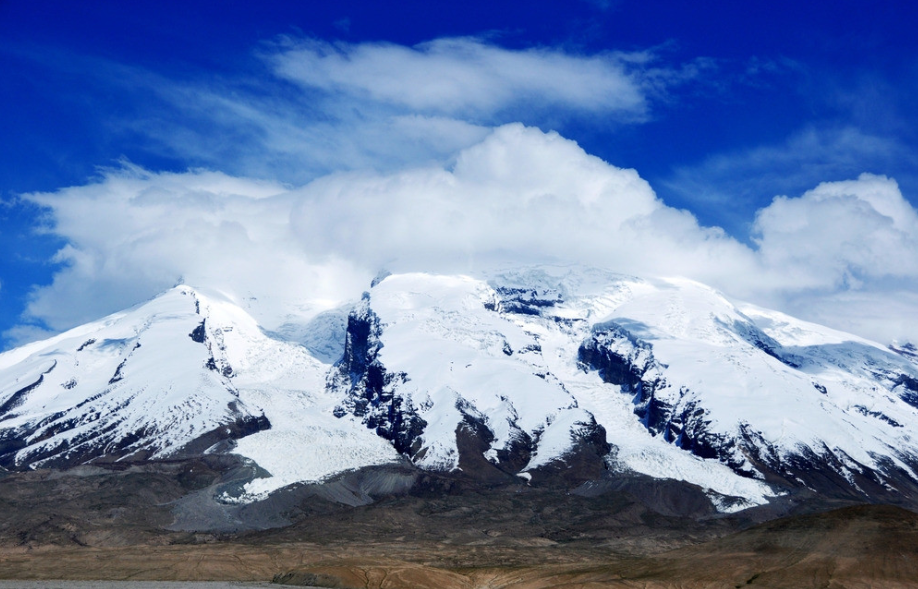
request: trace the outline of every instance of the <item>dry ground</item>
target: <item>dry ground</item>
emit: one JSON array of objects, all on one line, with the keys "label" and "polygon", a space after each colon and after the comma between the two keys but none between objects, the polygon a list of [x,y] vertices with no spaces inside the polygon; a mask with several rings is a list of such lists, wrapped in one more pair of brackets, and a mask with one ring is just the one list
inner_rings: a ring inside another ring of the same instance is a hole
[{"label": "dry ground", "polygon": [[[230,512],[200,499],[211,495],[215,481],[226,481],[221,464],[191,461],[155,466],[132,466],[121,471],[85,468],[63,473],[48,470],[0,476],[0,579],[219,581],[281,582],[293,585],[365,589],[485,589],[712,588],[776,587],[793,589],[918,587],[918,514],[898,507],[864,505],[774,519],[775,514],[759,513],[759,524],[752,516],[722,517],[710,511],[701,495],[658,482],[637,480],[586,495],[553,488],[472,485],[458,480],[417,479],[409,492],[378,497],[368,504],[343,505],[342,497],[360,498],[366,477],[317,489],[305,487],[279,494],[271,503]],[[190,510],[221,526],[201,533],[175,525]],[[278,522],[282,527],[253,529]]]},{"label": "dry ground", "polygon": [[293,584],[348,588],[490,589],[597,588],[733,588],[742,587],[823,588],[918,587],[918,514],[888,506],[858,506],[826,513],[780,519],[716,540],[649,556],[602,555],[603,549],[556,544],[471,546],[439,543],[355,543],[339,544],[218,542],[210,544],[108,547],[9,547],[0,552],[0,570],[4,578],[35,579],[227,580],[256,581],[274,580]]}]

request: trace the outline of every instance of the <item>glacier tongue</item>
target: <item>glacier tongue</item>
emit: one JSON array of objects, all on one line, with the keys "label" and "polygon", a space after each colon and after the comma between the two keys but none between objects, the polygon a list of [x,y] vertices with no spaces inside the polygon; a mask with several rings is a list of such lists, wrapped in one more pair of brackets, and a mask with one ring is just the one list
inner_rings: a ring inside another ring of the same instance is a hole
[{"label": "glacier tongue", "polygon": [[241,401],[261,412],[270,423],[270,427],[235,440],[224,449],[255,462],[261,468],[262,476],[245,484],[238,495],[221,497],[227,501],[249,501],[265,497],[270,492],[294,483],[319,481],[346,470],[400,461],[400,457],[393,447],[352,419],[337,419],[332,412],[339,399],[325,390],[325,376],[330,366],[319,361],[301,346],[267,337],[252,317],[236,304],[219,295],[213,295],[202,300],[200,307],[207,315],[208,336],[218,349],[220,358],[233,367],[232,383]]}]

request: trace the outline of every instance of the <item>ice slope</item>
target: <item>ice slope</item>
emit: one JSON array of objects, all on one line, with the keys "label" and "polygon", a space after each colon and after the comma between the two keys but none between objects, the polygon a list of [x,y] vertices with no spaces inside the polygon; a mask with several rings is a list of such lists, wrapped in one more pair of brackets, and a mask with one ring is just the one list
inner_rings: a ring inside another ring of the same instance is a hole
[{"label": "ice slope", "polygon": [[[761,503],[782,490],[762,481],[775,473],[793,479],[800,468],[830,468],[857,488],[856,476],[868,474],[884,484],[899,475],[915,480],[918,371],[908,359],[880,345],[749,305],[737,304],[704,285],[682,279],[638,279],[590,269],[543,267],[495,273],[485,279],[419,274],[391,275],[370,290],[358,315],[375,318],[378,331],[373,360],[385,370],[385,386],[370,395],[352,378],[351,395],[365,397],[345,407],[384,435],[391,433],[384,419],[394,411],[414,416],[413,446],[406,452],[421,468],[458,469],[457,430],[470,415],[478,416],[488,429],[486,458],[506,467],[500,455],[522,438],[530,444],[529,460],[516,471],[523,474],[561,459],[575,448],[582,428],[596,423],[612,448],[607,460],[616,468],[691,482],[708,490],[726,509]],[[607,365],[589,363],[603,357]],[[809,485],[804,479],[787,483]]]},{"label": "ice slope", "polygon": [[327,367],[314,359],[301,347],[267,338],[252,318],[218,292],[207,296],[187,286],[179,286],[143,305],[51,338],[0,355],[0,454],[5,464],[21,468],[74,464],[94,460],[162,458],[213,451],[233,451],[258,463],[268,473],[245,488],[256,495],[297,481],[318,480],[335,472],[398,459],[392,448],[357,423],[335,418],[330,412],[336,400],[328,397],[323,386]]}]

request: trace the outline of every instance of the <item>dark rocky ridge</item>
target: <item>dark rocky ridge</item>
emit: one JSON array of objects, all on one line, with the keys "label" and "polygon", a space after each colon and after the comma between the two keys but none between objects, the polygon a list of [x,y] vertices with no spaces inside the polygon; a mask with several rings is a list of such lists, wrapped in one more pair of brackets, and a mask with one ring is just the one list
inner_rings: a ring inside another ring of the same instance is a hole
[{"label": "dark rocky ridge", "polygon": [[677,411],[677,406],[688,391],[680,388],[675,403],[658,395],[659,391],[672,387],[661,375],[660,366],[653,355],[652,346],[636,337],[629,331],[617,323],[610,322],[595,326],[591,334],[581,345],[578,351],[578,360],[585,369],[597,371],[604,382],[620,386],[623,394],[633,394],[634,412],[650,432],[683,449],[703,458],[716,458],[730,464],[733,455],[732,441],[707,430],[705,418],[706,412],[704,408],[690,402]]},{"label": "dark rocky ridge", "polygon": [[55,360],[51,367],[42,373],[35,382],[29,384],[14,392],[0,407],[0,422],[1,422],[13,416],[12,411],[24,403],[27,396],[44,382],[44,377],[54,369],[57,364]]},{"label": "dark rocky ridge", "polygon": [[497,301],[485,305],[490,310],[502,313],[515,313],[527,315],[541,315],[543,310],[563,302],[563,294],[559,289],[531,288],[523,288],[494,285],[494,289],[497,296]]},{"label": "dark rocky ridge", "polygon": [[348,315],[344,355],[329,374],[327,386],[345,399],[335,411],[337,418],[349,413],[359,417],[368,428],[375,430],[378,435],[390,441],[397,451],[411,459],[417,457],[422,450],[418,439],[427,424],[402,397],[393,393],[394,386],[408,377],[402,373],[391,374],[378,359],[378,352],[382,346],[379,319],[369,306],[367,295],[361,304]]}]

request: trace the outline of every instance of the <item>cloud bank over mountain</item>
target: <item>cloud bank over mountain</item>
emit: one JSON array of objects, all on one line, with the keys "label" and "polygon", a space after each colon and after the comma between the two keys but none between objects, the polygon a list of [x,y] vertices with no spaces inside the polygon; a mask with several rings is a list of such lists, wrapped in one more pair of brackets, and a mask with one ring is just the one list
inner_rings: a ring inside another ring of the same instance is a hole
[{"label": "cloud bank over mountain", "polygon": [[751,246],[716,228],[701,226],[691,212],[667,207],[637,171],[619,168],[591,155],[561,135],[518,124],[501,125],[445,163],[422,165],[385,172],[337,172],[297,186],[202,170],[159,174],[130,166],[108,170],[95,183],[24,197],[48,210],[48,230],[67,241],[55,260],[63,264],[52,284],[35,290],[26,318],[60,330],[138,302],[180,281],[270,302],[262,307],[267,328],[290,312],[308,315],[357,298],[378,270],[475,273],[507,261],[594,265],[637,275],[686,276],[717,287],[729,295],[776,308],[882,341],[918,338],[918,245],[918,215],[891,178],[866,174],[849,181],[824,183],[801,195],[780,196],[754,216]]}]

